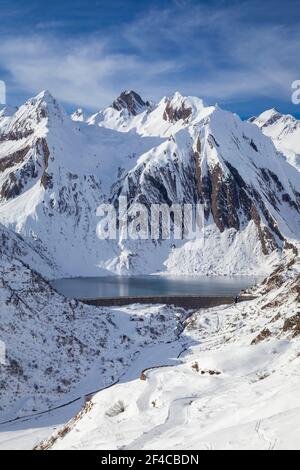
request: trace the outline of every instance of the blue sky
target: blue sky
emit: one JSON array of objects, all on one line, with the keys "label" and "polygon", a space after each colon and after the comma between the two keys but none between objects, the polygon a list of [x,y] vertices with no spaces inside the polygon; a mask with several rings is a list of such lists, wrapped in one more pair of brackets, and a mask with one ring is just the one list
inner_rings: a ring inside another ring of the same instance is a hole
[{"label": "blue sky", "polygon": [[157,100],[178,90],[183,94],[198,95],[211,105],[217,102],[224,108],[237,112],[244,117],[256,114],[267,108],[276,106],[281,111],[300,115],[300,106],[291,104],[291,83],[300,78],[300,9],[298,0],[277,1],[273,0],[258,1],[254,0],[243,1],[159,0],[146,1],[130,0],[91,1],[73,0],[54,0],[50,3],[36,0],[0,0],[0,79],[6,81],[8,94],[7,101],[11,104],[19,104],[43,89],[48,89],[69,109],[81,106],[90,110],[109,105],[122,89],[134,89],[146,99]]}]

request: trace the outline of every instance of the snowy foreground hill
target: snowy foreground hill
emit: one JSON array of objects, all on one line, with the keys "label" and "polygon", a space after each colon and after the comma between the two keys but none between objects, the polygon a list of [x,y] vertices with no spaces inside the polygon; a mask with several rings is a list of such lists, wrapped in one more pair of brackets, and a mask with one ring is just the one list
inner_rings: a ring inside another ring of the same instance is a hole
[{"label": "snowy foreground hill", "polygon": [[[56,270],[55,276],[101,275],[106,273],[153,273],[157,272],[213,274],[268,274],[281,257],[286,240],[298,240],[300,231],[300,174],[276,149],[272,141],[255,124],[241,121],[239,117],[216,106],[207,108],[199,98],[181,96],[178,92],[169,98],[164,98],[157,104],[143,100],[135,92],[123,92],[112,106],[85,120],[83,113],[79,111],[70,118],[49,92],[43,92],[23,105],[15,112],[8,111],[0,115],[0,223],[20,234],[28,241],[43,247]],[[95,233],[99,219],[96,215],[97,206],[104,202],[112,202],[117,206],[120,195],[128,198],[128,207],[122,218],[131,218],[133,203],[142,203],[149,208],[151,204],[203,204],[205,212],[205,251],[198,240],[185,240],[143,241],[127,239],[121,235],[117,240],[100,241]]]},{"label": "snowy foreground hill", "polygon": [[300,326],[300,260],[295,246],[286,247],[285,260],[255,292],[257,299],[235,305],[188,312],[171,307],[134,305],[121,308],[94,308],[66,299],[55,292],[43,278],[23,261],[37,257],[20,237],[15,237],[3,228],[1,232],[0,291],[1,299],[1,337],[7,345],[5,363],[0,364],[1,380],[0,449],[32,448],[101,449],[109,448],[126,449],[142,448],[179,449],[256,448],[268,449],[283,448],[299,448]]},{"label": "snowy foreground hill", "polygon": [[259,288],[257,300],[236,305],[197,311],[187,318],[180,336],[170,344],[163,343],[146,347],[132,364],[118,384],[96,394],[75,417],[39,445],[38,449],[204,449],[299,449],[300,417],[300,378],[299,374],[300,360],[300,263],[295,251],[288,251],[287,256],[287,267],[281,267]]}]

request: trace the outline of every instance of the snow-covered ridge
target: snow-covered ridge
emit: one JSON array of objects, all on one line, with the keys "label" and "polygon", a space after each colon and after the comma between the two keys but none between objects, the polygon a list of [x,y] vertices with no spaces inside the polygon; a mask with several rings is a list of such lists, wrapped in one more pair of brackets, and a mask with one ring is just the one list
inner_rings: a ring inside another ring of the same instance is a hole
[{"label": "snow-covered ridge", "polygon": [[135,116],[140,113],[148,109],[151,105],[149,101],[144,101],[137,93],[132,90],[131,91],[125,90],[127,91],[122,92],[120,96],[112,103],[112,108],[119,111],[127,110],[128,114]]},{"label": "snow-covered ridge", "polygon": [[291,115],[283,115],[273,108],[264,112],[258,117],[251,120],[261,129],[264,134],[272,139],[277,149],[284,154],[289,162],[299,170],[300,170],[300,122]]},{"label": "snow-covered ridge", "polygon": [[164,97],[156,104],[150,101],[145,101],[138,95],[134,92],[123,92],[115,102],[123,101],[120,97],[133,93],[137,98],[139,105],[131,105],[135,112],[130,112],[130,107],[126,106],[111,106],[98,112],[86,120],[91,125],[96,125],[109,128],[123,132],[134,130],[141,135],[147,135],[167,137],[173,134],[203,117],[211,111],[213,107],[205,108],[203,101],[197,97],[187,96],[182,96],[177,90],[172,97]]}]

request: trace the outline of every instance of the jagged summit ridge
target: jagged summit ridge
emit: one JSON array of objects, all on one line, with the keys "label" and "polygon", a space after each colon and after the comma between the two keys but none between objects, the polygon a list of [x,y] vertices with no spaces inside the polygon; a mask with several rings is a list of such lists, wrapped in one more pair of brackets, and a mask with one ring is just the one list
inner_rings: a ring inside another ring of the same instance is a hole
[{"label": "jagged summit ridge", "polygon": [[174,123],[181,120],[187,122],[189,122],[193,118],[197,117],[198,114],[201,113],[204,107],[204,104],[202,100],[196,97],[184,97],[180,92],[176,91],[172,97],[163,99],[166,103],[165,110],[163,116],[164,120]]},{"label": "jagged summit ridge", "polygon": [[150,107],[150,101],[144,101],[139,94],[132,90],[124,90],[117,99],[113,101],[112,108],[118,111],[122,111],[123,109],[127,110],[129,114],[135,116],[146,109]]},{"label": "jagged summit ridge", "polygon": [[114,101],[115,105],[99,111],[87,119],[88,124],[93,125],[97,125],[123,132],[127,132],[133,130],[142,135],[162,136],[165,137],[173,134],[182,128],[200,120],[206,114],[210,113],[215,107],[206,107],[200,98],[189,96],[184,96],[178,91],[171,96],[162,98],[157,105],[150,101],[144,102],[140,96],[131,91],[126,91],[121,94],[119,98]]},{"label": "jagged summit ridge", "polygon": [[21,138],[26,138],[33,134],[39,128],[41,134],[47,133],[47,128],[50,126],[58,126],[62,124],[67,117],[66,113],[49,91],[45,90],[29,100],[12,114],[10,118],[6,120],[5,125],[2,126],[0,121],[0,140],[17,140]]},{"label": "jagged summit ridge", "polygon": [[259,125],[259,127],[267,127],[274,124],[277,121],[283,117],[281,113],[275,108],[274,108],[267,110],[261,114],[258,118],[254,118],[253,121]]}]

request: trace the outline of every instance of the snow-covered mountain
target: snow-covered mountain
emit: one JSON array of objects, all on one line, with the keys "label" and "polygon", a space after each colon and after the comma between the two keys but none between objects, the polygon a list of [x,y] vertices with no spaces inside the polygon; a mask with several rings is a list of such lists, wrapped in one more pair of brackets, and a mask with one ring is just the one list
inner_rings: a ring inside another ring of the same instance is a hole
[{"label": "snow-covered mountain", "polygon": [[[100,126],[124,132],[135,130],[139,134],[144,136],[147,135],[167,137],[174,134],[178,131],[196,121],[200,114],[209,113],[212,108],[208,108],[204,110],[204,104],[202,100],[196,97],[184,97],[177,91],[172,97],[165,97],[156,105],[152,102],[148,101],[144,102],[142,98],[134,92],[123,92],[111,106],[102,110],[88,118],[87,122],[92,125],[96,124]],[[140,105],[128,106],[123,100],[124,93],[129,102],[140,103]],[[119,102],[123,103],[123,106],[114,106]]]},{"label": "snow-covered mountain", "polygon": [[[182,96],[177,91],[172,97],[164,98],[156,105],[144,100],[132,91],[122,93],[110,107],[84,122],[70,119],[49,92],[44,92],[30,100],[0,125],[0,221],[32,242],[42,245],[53,263],[59,266],[60,274],[80,276],[101,274],[108,271],[122,273],[146,273],[166,271],[177,273],[234,274],[267,273],[278,259],[286,240],[298,239],[300,231],[300,187],[299,174],[276,150],[271,140],[265,136],[257,126],[241,121],[239,117],[216,107],[206,107],[200,98]],[[205,204],[205,250],[200,241],[176,241],[128,240],[122,237],[118,240],[100,241],[96,234],[97,219],[96,210],[101,202],[117,202],[120,196],[127,196],[129,203],[126,216],[131,216],[132,204],[139,201],[148,207],[153,203],[178,204]]]},{"label": "snow-covered mountain", "polygon": [[96,211],[98,206],[110,193],[111,187],[122,172],[129,170],[137,157],[162,140],[158,138],[137,138],[133,135],[124,135],[114,131],[73,122],[56,101],[48,92],[44,92],[23,105],[0,130],[0,220],[7,226],[28,238],[42,244],[48,251],[50,257],[58,262],[62,274],[98,274],[102,272],[101,265],[106,259],[114,256],[114,246],[102,246],[96,235],[97,218]]},{"label": "snow-covered mountain", "polygon": [[294,166],[300,171],[300,121],[291,115],[283,115],[273,108],[262,113],[259,117],[250,119],[260,128],[264,134],[272,139],[277,149],[285,155],[290,164]]},{"label": "snow-covered mountain", "polygon": [[[189,266],[189,272],[213,272],[218,271],[216,256],[230,272],[237,272],[244,264],[249,263],[258,267],[262,254],[266,255],[282,245],[285,237],[297,238],[299,233],[299,174],[278,155],[269,139],[266,139],[256,127],[242,121],[235,115],[217,108],[204,108],[196,114],[189,126],[183,118],[167,124],[176,127],[167,132],[175,131],[170,137],[158,147],[143,155],[136,166],[117,185],[118,189],[117,194],[126,195],[130,201],[141,202],[149,205],[158,201],[167,204],[199,201],[204,204],[207,223],[205,237],[205,250],[200,250],[196,242],[179,244],[166,259],[166,265],[171,271]],[[176,132],[180,122],[182,128]]]},{"label": "snow-covered mountain", "polygon": [[92,125],[96,124],[105,127],[124,132],[134,128],[134,123],[137,123],[153,109],[154,103],[149,101],[145,101],[135,92],[132,90],[122,92],[119,97],[115,99],[112,105],[94,114],[87,119],[87,122]]}]

